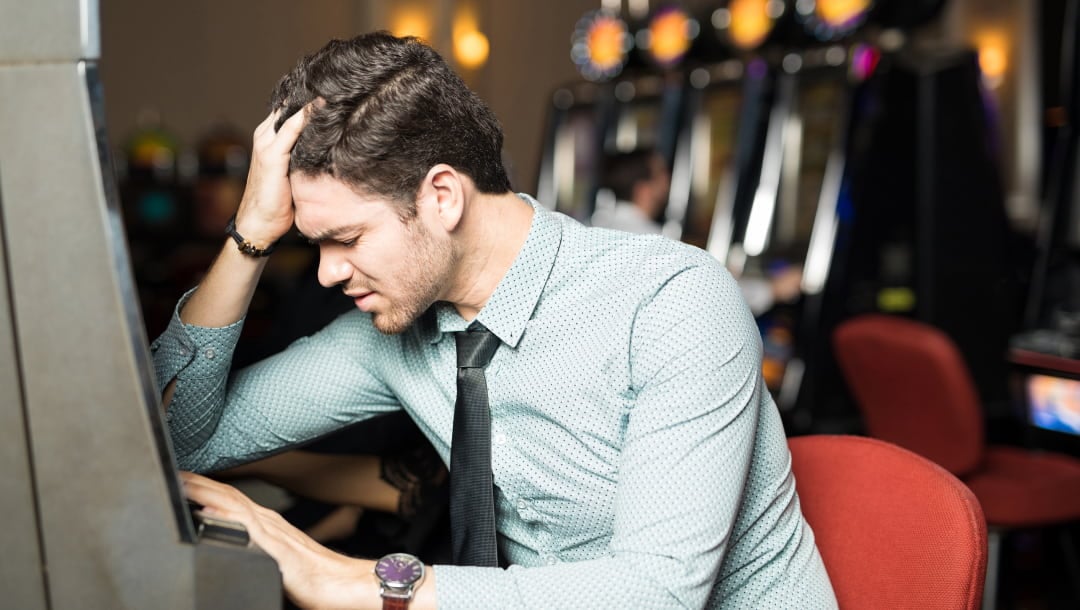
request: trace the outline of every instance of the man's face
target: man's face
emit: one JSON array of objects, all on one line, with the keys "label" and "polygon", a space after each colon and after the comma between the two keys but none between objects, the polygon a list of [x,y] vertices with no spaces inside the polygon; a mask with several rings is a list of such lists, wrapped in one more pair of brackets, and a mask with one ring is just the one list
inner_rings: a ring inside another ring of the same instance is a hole
[{"label": "man's face", "polygon": [[402,221],[392,202],[362,196],[337,179],[324,175],[313,177],[296,174],[290,177],[295,208],[295,224],[302,234],[319,245],[320,259],[318,279],[326,287],[341,286],[343,291],[352,298],[359,309],[372,314],[375,327],[383,333],[394,334],[402,332],[438,299],[448,287],[455,263],[452,248],[447,235],[438,235],[426,225],[423,211],[409,221]]}]

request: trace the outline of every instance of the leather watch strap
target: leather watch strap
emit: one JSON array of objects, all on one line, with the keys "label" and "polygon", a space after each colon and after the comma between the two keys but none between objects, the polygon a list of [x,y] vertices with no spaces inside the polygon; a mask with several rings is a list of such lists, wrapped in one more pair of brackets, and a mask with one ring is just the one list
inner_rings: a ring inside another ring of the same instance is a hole
[{"label": "leather watch strap", "polygon": [[409,598],[391,597],[383,596],[383,610],[407,610],[411,599]]}]

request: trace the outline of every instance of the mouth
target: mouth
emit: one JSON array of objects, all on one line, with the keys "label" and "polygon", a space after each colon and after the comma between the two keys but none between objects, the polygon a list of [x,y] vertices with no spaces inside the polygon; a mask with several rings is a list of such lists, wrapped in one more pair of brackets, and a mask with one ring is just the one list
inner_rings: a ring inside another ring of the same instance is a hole
[{"label": "mouth", "polygon": [[376,293],[371,291],[366,291],[362,292],[356,291],[346,292],[346,295],[352,298],[356,307],[363,311],[368,312],[371,310],[373,298]]}]

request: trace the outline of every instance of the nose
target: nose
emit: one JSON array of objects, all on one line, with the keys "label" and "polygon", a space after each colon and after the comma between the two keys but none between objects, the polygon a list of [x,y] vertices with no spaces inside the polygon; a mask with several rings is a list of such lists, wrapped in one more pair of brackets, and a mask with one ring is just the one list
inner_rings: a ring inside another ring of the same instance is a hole
[{"label": "nose", "polygon": [[332,245],[320,245],[319,254],[318,281],[323,286],[329,288],[348,282],[352,274],[351,266],[340,251]]}]

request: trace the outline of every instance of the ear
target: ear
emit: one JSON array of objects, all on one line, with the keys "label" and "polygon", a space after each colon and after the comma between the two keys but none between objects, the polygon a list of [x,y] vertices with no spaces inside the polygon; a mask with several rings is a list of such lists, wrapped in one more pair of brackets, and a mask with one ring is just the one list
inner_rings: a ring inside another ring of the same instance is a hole
[{"label": "ear", "polygon": [[463,176],[452,167],[446,164],[437,164],[431,168],[425,177],[422,185],[420,198],[423,205],[427,205],[430,211],[437,215],[437,220],[447,232],[452,232],[460,223],[463,212],[466,196],[466,186],[463,182]]}]

